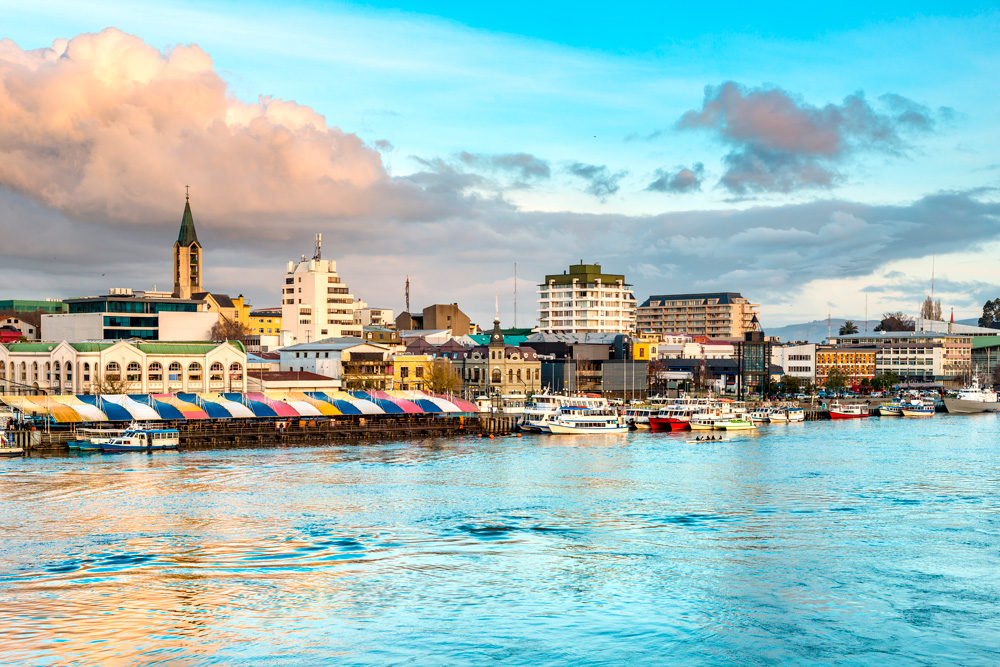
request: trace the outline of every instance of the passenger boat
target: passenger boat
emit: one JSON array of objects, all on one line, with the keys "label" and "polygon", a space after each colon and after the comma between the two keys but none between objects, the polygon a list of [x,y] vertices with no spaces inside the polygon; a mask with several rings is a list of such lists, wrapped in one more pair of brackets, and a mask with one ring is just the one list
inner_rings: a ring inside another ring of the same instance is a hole
[{"label": "passenger boat", "polygon": [[708,407],[708,399],[696,399],[680,398],[674,404],[662,407],[657,414],[649,419],[651,431],[673,431],[690,429],[690,423],[694,415]]},{"label": "passenger boat", "polygon": [[923,417],[934,416],[935,411],[935,407],[933,403],[925,403],[917,401],[901,405],[901,412],[903,417]]},{"label": "passenger boat", "polygon": [[879,416],[902,416],[902,404],[895,402],[881,404],[878,408]]},{"label": "passenger boat", "polygon": [[125,433],[126,429],[78,429],[76,432],[76,437],[68,442],[69,450],[100,451],[103,445],[111,442]]},{"label": "passenger boat", "polygon": [[805,418],[805,414],[803,408],[791,407],[780,407],[771,409],[770,418],[770,422],[775,423],[803,422]]},{"label": "passenger boat", "polygon": [[947,397],[943,399],[946,410],[951,414],[974,414],[988,412],[1000,412],[1000,403],[997,392],[979,386],[978,377],[973,377],[972,383],[967,387],[959,391],[956,397],[952,398]]},{"label": "passenger boat", "polygon": [[548,432],[556,434],[603,433],[623,433],[629,431],[628,427],[622,424],[612,408],[608,407],[598,407],[565,406],[560,408],[555,418],[548,425]]},{"label": "passenger boat", "polygon": [[548,432],[548,426],[558,413],[561,407],[568,406],[576,406],[592,408],[609,408],[608,400],[598,396],[572,396],[564,394],[551,394],[547,392],[540,394],[534,395],[531,402],[526,405],[517,424],[521,430],[532,432]]},{"label": "passenger boat", "polygon": [[869,409],[867,405],[857,403],[847,404],[833,403],[830,409],[830,415],[831,419],[840,419],[863,418],[869,417]]},{"label": "passenger boat", "polygon": [[774,420],[775,410],[770,408],[759,408],[747,414],[748,419],[752,421],[755,424],[765,423]]},{"label": "passenger boat", "polygon": [[713,425],[714,430],[742,430],[755,429],[756,427],[751,419],[746,419],[732,418],[728,419],[716,420]]},{"label": "passenger boat", "polygon": [[132,426],[121,435],[110,442],[100,445],[103,452],[138,451],[152,451],[179,448],[179,429],[159,429],[140,426]]},{"label": "passenger boat", "polygon": [[523,414],[526,404],[526,396],[520,393],[502,394],[495,405],[494,396],[486,395],[481,395],[476,397],[476,404],[480,412],[502,412],[508,415],[519,415]]},{"label": "passenger boat", "polygon": [[651,429],[650,418],[656,416],[661,408],[650,405],[637,405],[627,407],[622,411],[621,416],[627,426],[637,429]]}]

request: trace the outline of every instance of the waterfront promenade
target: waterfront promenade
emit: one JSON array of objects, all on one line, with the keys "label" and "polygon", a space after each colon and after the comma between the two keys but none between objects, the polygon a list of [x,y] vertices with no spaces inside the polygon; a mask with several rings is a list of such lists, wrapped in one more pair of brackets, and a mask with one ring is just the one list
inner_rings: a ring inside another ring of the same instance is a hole
[{"label": "waterfront promenade", "polygon": [[499,438],[453,437],[324,446],[37,457],[0,461],[1,606],[5,611],[5,632],[0,635],[0,663],[15,665],[84,664],[463,664],[602,665],[615,664],[995,664],[1000,656],[1000,536],[996,519],[1000,488],[996,435],[1000,416],[939,416],[926,420],[887,419],[766,426],[719,443],[686,444],[684,434]]}]

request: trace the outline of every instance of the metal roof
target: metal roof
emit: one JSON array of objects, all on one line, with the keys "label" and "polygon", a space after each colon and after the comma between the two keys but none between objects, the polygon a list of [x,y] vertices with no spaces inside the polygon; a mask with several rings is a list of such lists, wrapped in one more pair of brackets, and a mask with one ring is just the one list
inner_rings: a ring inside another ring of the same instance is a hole
[{"label": "metal roof", "polygon": [[182,247],[187,247],[191,245],[196,244],[200,246],[195,229],[189,201],[186,201],[177,243]]}]

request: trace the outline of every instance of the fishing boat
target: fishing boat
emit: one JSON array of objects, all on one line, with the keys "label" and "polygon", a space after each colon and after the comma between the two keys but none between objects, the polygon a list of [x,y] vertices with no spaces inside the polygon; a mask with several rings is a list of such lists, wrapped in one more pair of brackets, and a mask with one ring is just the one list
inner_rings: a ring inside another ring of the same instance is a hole
[{"label": "fishing boat", "polygon": [[152,451],[179,448],[179,429],[164,429],[150,428],[143,426],[133,426],[126,430],[121,436],[114,438],[111,442],[102,444],[101,449],[105,452],[140,451]]},{"label": "fishing boat", "polygon": [[656,415],[649,418],[650,427],[653,432],[686,430],[691,428],[690,423],[695,414],[702,411],[708,404],[707,399],[696,399],[680,398],[674,404],[661,407]]},{"label": "fishing boat", "polygon": [[831,419],[841,419],[864,418],[869,417],[869,409],[867,405],[856,403],[832,403],[830,410],[830,415]]},{"label": "fishing boat", "polygon": [[774,420],[775,409],[769,408],[764,408],[762,407],[748,413],[746,417],[755,424],[767,423]]},{"label": "fishing boat", "polygon": [[878,412],[879,416],[902,416],[902,404],[897,402],[882,403],[878,408]]},{"label": "fishing boat", "polygon": [[932,403],[926,403],[918,401],[911,401],[910,403],[901,405],[901,414],[905,417],[925,417],[934,416],[935,410],[935,405]]},{"label": "fishing boat", "polygon": [[607,433],[623,433],[629,431],[628,427],[620,422],[619,418],[610,407],[597,408],[576,406],[563,406],[559,411],[554,420],[548,424],[549,433],[556,434]]},{"label": "fishing boat", "polygon": [[799,407],[789,407],[782,410],[785,417],[785,421],[792,423],[793,422],[805,422],[805,412],[803,408]]}]

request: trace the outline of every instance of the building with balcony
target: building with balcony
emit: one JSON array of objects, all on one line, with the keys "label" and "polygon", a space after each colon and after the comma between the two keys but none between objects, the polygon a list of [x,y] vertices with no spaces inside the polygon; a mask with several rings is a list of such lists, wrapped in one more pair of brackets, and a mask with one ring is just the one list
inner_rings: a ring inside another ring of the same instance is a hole
[{"label": "building with balcony", "polygon": [[290,332],[294,344],[314,342],[330,338],[362,337],[362,327],[356,320],[357,302],[350,290],[337,273],[335,260],[321,260],[319,235],[317,235],[316,254],[309,260],[303,255],[299,262],[288,261],[282,289],[282,327]]},{"label": "building with balcony", "polygon": [[103,386],[114,386],[120,393],[141,394],[204,392],[241,392],[245,390],[247,355],[244,347],[238,342],[196,342],[174,343],[125,341],[76,342],[45,342],[13,343],[0,347],[0,393],[90,394]]},{"label": "building with balcony", "polygon": [[310,372],[340,380],[344,389],[357,390],[375,389],[380,390],[392,388],[393,375],[391,349],[387,346],[374,343],[355,337],[343,337],[308,343],[301,343],[280,349],[280,371]]},{"label": "building with balcony", "polygon": [[752,330],[754,317],[759,315],[759,304],[752,304],[738,293],[726,292],[722,293],[672,294],[651,296],[639,306],[636,312],[636,327],[641,331],[662,335],[677,334],[705,335],[714,338],[729,338],[741,341],[745,333]]},{"label": "building with balcony", "polygon": [[74,341],[138,339],[152,341],[209,341],[212,327],[218,322],[218,314],[205,310],[205,301],[176,298],[162,292],[145,292],[122,288],[113,288],[108,295],[66,299],[68,312],[60,314],[45,314],[41,316],[41,330],[45,339]]},{"label": "building with balcony", "polygon": [[546,275],[544,283],[538,286],[539,333],[631,333],[635,331],[636,301],[632,292],[632,285],[626,283],[624,275],[603,273],[600,264],[585,265],[581,260],[580,264],[571,266],[562,274]]},{"label": "building with balcony", "polygon": [[875,363],[875,373],[881,375],[893,371],[903,382],[939,382],[952,385],[964,384],[972,372],[972,349],[973,333],[952,333],[928,331],[904,331],[900,332],[876,332],[833,336],[828,340],[831,344],[843,346],[873,346],[879,351]]}]

